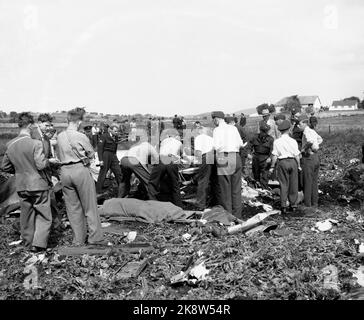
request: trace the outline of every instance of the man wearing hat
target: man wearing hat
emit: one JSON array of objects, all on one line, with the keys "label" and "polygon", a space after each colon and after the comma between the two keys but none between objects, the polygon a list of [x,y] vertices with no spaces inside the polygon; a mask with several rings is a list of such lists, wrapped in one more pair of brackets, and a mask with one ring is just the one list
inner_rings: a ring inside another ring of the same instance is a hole
[{"label": "man wearing hat", "polygon": [[224,207],[229,212],[241,219],[241,159],[239,153],[240,148],[245,146],[236,127],[226,123],[224,119],[225,115],[222,111],[215,111],[211,114],[214,123],[216,127],[213,132],[213,144],[216,155],[216,160],[218,184],[217,193],[218,203]]},{"label": "man wearing hat", "polygon": [[315,131],[309,127],[309,119],[307,115],[303,114],[298,118],[299,123],[298,125],[299,129],[303,132],[301,153],[302,153],[303,182],[304,202],[306,207],[314,206],[318,206],[318,175],[320,164],[318,153],[319,147],[323,140]]},{"label": "man wearing hat", "polygon": [[311,112],[311,114],[309,118],[309,127],[314,130],[315,130],[316,127],[318,123],[318,121],[317,117],[316,117],[314,112]]},{"label": "man wearing hat", "polygon": [[260,124],[263,122],[265,122],[270,128],[268,132],[269,135],[273,137],[273,139],[277,139],[279,137],[279,133],[276,125],[274,120],[272,118],[271,120],[271,115],[268,109],[263,109],[262,112],[262,116],[263,118],[264,119],[259,122],[259,133],[260,131]]},{"label": "man wearing hat", "polygon": [[121,169],[119,165],[119,161],[116,154],[117,150],[118,142],[119,126],[113,122],[108,129],[108,132],[105,132],[100,138],[97,151],[101,169],[100,170],[96,186],[97,193],[101,195],[103,188],[105,179],[108,171],[111,169],[115,176],[117,183],[119,187],[119,196],[121,195],[121,191],[122,175]]},{"label": "man wearing hat", "polygon": [[[283,114],[280,113],[276,115],[275,114],[274,119],[275,123],[278,129],[278,126],[284,121],[282,120],[286,120],[286,116]],[[282,136],[281,135],[281,134],[277,128],[278,133],[278,137]]]},{"label": "man wearing hat", "polygon": [[301,170],[299,157],[300,153],[297,142],[289,136],[289,131],[291,124],[289,120],[284,120],[278,127],[278,129],[281,133],[281,137],[275,140],[273,144],[272,159],[272,164],[270,170],[272,174],[276,166],[277,178],[280,184],[280,190],[281,210],[282,214],[287,214],[287,198],[293,211],[296,211],[297,206],[298,188],[298,170]]},{"label": "man wearing hat", "polygon": [[250,143],[252,151],[253,151],[252,168],[254,179],[261,184],[263,188],[267,189],[269,180],[268,176],[271,163],[271,158],[270,158],[273,146],[274,139],[267,133],[270,128],[264,121],[260,125],[260,133],[254,136]]}]

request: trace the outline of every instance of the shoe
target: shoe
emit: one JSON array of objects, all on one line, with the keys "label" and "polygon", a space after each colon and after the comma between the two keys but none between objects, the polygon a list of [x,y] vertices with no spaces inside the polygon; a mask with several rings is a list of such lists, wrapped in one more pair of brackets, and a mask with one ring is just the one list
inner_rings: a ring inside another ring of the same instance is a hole
[{"label": "shoe", "polygon": [[35,246],[31,246],[30,248],[30,252],[35,253],[43,252],[46,251],[46,248],[39,247]]},{"label": "shoe", "polygon": [[281,214],[283,215],[287,215],[287,209],[288,208],[284,207],[282,208],[281,209]]}]

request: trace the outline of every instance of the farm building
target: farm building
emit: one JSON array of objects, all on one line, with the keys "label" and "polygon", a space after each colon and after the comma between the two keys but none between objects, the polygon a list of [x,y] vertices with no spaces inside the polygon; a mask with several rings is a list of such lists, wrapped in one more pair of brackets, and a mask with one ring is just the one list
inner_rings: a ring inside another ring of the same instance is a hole
[{"label": "farm building", "polygon": [[[313,107],[314,112],[318,112],[320,109],[322,105],[320,100],[318,96],[316,95],[312,95],[314,96],[297,96],[297,98],[298,98],[302,108],[302,110],[304,110],[308,107]],[[287,101],[289,98],[290,97],[286,97],[282,99],[275,104],[277,112],[278,111],[279,112],[287,102]]]},{"label": "farm building", "polygon": [[332,105],[329,107],[329,111],[340,111],[353,110],[357,110],[358,108],[358,101],[356,100],[335,100],[337,101],[333,101]]}]

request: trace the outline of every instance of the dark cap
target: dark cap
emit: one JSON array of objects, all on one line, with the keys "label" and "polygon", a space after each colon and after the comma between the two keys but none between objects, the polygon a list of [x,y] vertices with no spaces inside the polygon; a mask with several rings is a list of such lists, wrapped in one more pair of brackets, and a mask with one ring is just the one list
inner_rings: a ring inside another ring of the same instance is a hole
[{"label": "dark cap", "polygon": [[232,121],[234,121],[234,117],[229,115],[230,116],[226,116],[225,119],[226,122],[229,123]]},{"label": "dark cap", "polygon": [[224,119],[225,118],[225,114],[221,111],[215,111],[211,113],[211,117],[213,118],[217,117],[215,118],[219,118]]},{"label": "dark cap", "polygon": [[261,121],[259,125],[259,127],[260,131],[264,132],[268,132],[270,129],[271,128],[270,125],[268,125],[265,121]]},{"label": "dark cap", "polygon": [[286,116],[283,114],[279,114],[275,115],[274,119],[277,121],[278,120],[286,120]]},{"label": "dark cap", "polygon": [[298,120],[299,122],[304,121],[308,121],[309,119],[307,115],[305,114],[301,114],[298,118]]},{"label": "dark cap", "polygon": [[291,126],[291,124],[289,120],[283,120],[281,124],[278,125],[278,129],[279,131],[283,131],[288,130]]}]

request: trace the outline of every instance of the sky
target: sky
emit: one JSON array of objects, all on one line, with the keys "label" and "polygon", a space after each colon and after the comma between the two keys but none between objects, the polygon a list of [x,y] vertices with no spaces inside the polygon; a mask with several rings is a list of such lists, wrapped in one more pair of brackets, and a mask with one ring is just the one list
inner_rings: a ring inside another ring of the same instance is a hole
[{"label": "sky", "polygon": [[364,97],[364,0],[258,0],[254,1],[228,0],[97,0],[0,0],[0,110],[46,112],[69,109],[78,106],[85,106],[87,111],[120,114],[148,113],[168,116],[176,114],[187,115],[217,110],[228,112],[255,107],[262,103],[275,103],[283,97],[291,95],[318,95],[323,105],[329,105],[334,100],[352,96]]}]

